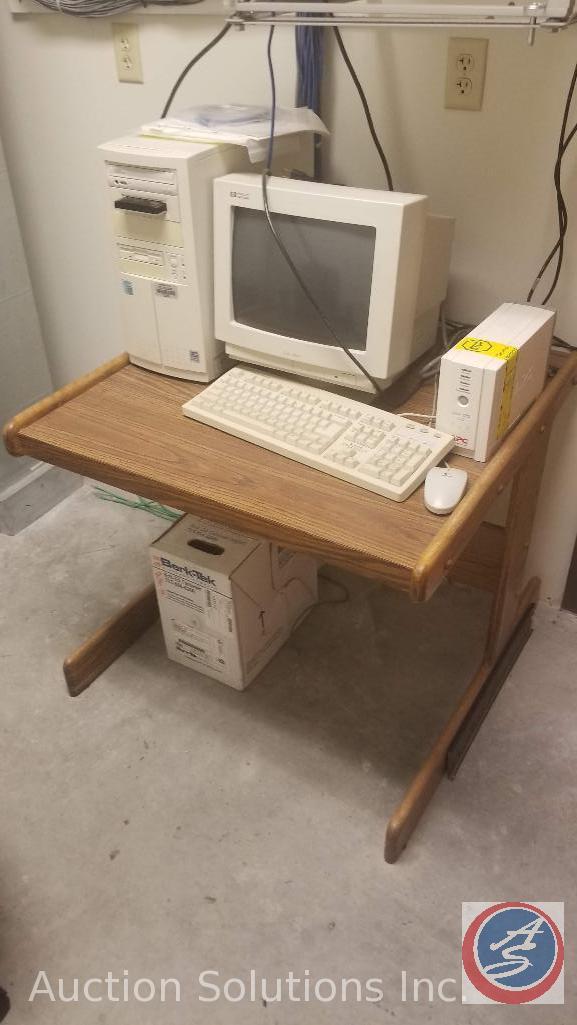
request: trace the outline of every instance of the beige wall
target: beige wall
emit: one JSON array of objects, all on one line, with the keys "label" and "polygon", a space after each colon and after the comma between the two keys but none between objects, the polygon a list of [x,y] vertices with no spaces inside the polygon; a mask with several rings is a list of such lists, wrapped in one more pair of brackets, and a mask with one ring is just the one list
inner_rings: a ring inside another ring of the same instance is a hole
[{"label": "beige wall", "polygon": [[[6,422],[23,406],[33,403],[51,388],[51,380],[44,348],[42,341],[34,299],[32,292],[1,140],[0,137],[0,424]],[[31,460],[13,458],[0,443],[0,506],[7,489],[12,489],[33,465]]]},{"label": "beige wall", "polygon": [[[116,296],[108,245],[102,173],[95,146],[159,115],[177,73],[197,49],[217,31],[221,22],[211,19],[174,16],[141,18],[141,47],[145,78],[143,85],[117,83],[109,20],[81,21],[51,14],[12,20],[3,3],[0,7],[0,121],[48,353],[56,382],[63,382],[122,350],[115,305]],[[264,29],[229,35],[194,73],[182,94],[184,101],[259,102],[268,90]],[[294,88],[293,62],[287,59],[288,38],[278,46],[281,99],[291,102]]]},{"label": "beige wall", "polygon": [[[457,217],[450,297],[450,313],[477,322],[503,299],[522,300],[554,232],[554,199],[551,178],[563,101],[577,51],[577,28],[558,35],[538,33],[534,48],[526,46],[526,33],[507,30],[485,33],[490,39],[485,101],[480,114],[443,110],[447,31],[441,30],[356,30],[344,34],[366,87],[378,127],[386,144],[397,188],[428,193],[434,210]],[[112,273],[107,247],[105,213],[95,146],[158,113],[175,75],[188,58],[216,31],[219,22],[208,18],[148,16],[140,19],[145,82],[143,86],[116,83],[109,24],[45,16],[11,20],[4,4],[0,8],[0,121],[51,367],[60,383],[116,353],[121,345],[113,302]],[[182,91],[182,102],[213,101],[261,102],[268,94],[264,28],[231,33],[192,73]],[[331,181],[378,186],[383,178],[353,88],[341,64],[330,54],[326,93],[326,119],[333,133],[326,164]],[[549,459],[550,500],[540,522],[552,524],[548,534],[539,526],[536,560],[544,575],[545,593],[555,603],[562,593],[565,555],[573,547],[577,504],[577,477],[572,468],[577,456],[577,408],[565,415],[564,454]],[[556,296],[560,310],[558,331],[577,342],[576,245],[569,242],[562,285]],[[294,83],[292,30],[279,29],[275,44],[281,102],[292,102]],[[577,148],[567,161],[566,183],[569,206],[575,194]]]}]

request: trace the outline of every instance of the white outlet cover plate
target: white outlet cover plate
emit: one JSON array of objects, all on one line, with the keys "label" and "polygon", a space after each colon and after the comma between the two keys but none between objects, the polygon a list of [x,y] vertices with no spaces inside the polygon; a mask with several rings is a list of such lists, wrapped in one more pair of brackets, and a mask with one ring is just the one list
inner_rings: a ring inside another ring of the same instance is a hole
[{"label": "white outlet cover plate", "polygon": [[130,23],[112,22],[111,26],[118,80],[122,82],[143,83],[143,76],[138,23]]},{"label": "white outlet cover plate", "polygon": [[482,109],[485,80],[488,45],[488,39],[479,37],[450,37],[448,41],[446,82],[445,89],[445,108],[475,111]]}]

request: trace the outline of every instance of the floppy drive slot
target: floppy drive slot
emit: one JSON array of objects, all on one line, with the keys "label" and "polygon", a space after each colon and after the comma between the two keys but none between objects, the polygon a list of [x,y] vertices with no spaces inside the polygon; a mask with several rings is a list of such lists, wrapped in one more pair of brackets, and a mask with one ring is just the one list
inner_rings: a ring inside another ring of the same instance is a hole
[{"label": "floppy drive slot", "polygon": [[124,196],[115,200],[114,205],[116,209],[132,212],[157,216],[164,214],[167,210],[167,205],[165,201],[142,197]]}]

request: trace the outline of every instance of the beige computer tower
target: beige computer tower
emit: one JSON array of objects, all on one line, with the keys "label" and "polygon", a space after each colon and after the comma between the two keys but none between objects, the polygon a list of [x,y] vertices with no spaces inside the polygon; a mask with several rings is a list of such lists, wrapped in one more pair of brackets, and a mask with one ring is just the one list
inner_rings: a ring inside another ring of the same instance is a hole
[{"label": "beige computer tower", "polygon": [[[116,139],[98,147],[104,161],[106,194],[109,208],[114,260],[125,347],[133,363],[170,375],[205,382],[216,378],[224,369],[224,345],[214,338],[212,187],[214,178],[234,171],[259,169],[259,164],[251,164],[245,147],[191,142],[135,136]],[[312,159],[312,135],[301,134],[279,138],[275,146],[276,173],[287,173],[294,168],[307,171]]]}]

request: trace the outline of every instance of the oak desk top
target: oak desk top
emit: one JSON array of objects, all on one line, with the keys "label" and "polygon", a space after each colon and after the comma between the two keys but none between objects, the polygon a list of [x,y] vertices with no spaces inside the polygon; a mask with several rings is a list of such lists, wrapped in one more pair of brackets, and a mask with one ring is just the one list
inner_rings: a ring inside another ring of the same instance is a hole
[{"label": "oak desk top", "polygon": [[[493,500],[512,477],[539,430],[550,422],[565,390],[577,377],[577,357],[572,355],[488,464],[451,456],[449,462],[466,468],[470,476],[467,494],[450,517],[436,517],[424,508],[422,486],[404,503],[396,503],[185,417],[180,407],[203,387],[194,383],[165,377],[128,364],[124,354],[19,414],[5,430],[6,445],[13,454],[25,454],[127,490],[283,543],[408,591],[416,601],[430,596],[475,534]],[[397,411],[431,411],[431,391],[426,385]]]}]

